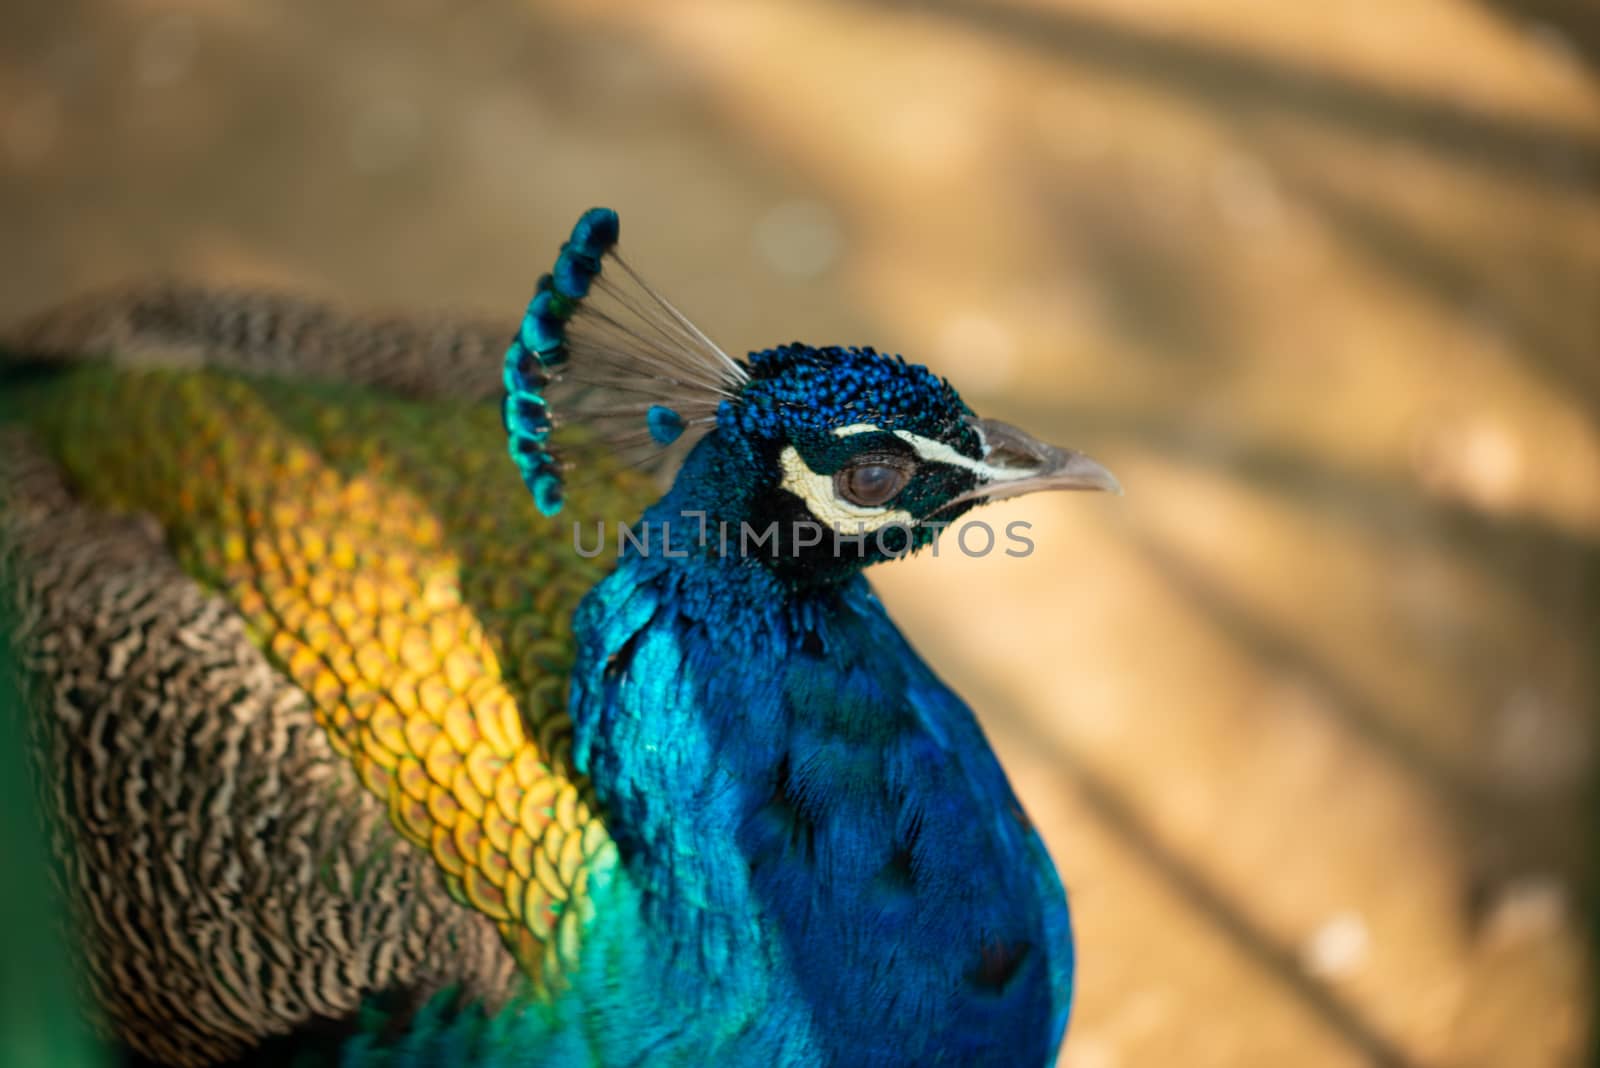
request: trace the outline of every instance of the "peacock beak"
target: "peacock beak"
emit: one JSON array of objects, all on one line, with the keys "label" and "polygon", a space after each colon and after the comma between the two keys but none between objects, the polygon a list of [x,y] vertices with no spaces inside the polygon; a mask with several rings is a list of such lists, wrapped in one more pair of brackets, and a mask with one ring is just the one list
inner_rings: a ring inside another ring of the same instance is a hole
[{"label": "peacock beak", "polygon": [[992,502],[1039,491],[1061,490],[1074,491],[1106,491],[1121,495],[1123,491],[1119,482],[1107,468],[1082,453],[1048,444],[1007,423],[990,418],[976,421],[985,444],[980,483],[962,497],[970,499],[979,498]]}]

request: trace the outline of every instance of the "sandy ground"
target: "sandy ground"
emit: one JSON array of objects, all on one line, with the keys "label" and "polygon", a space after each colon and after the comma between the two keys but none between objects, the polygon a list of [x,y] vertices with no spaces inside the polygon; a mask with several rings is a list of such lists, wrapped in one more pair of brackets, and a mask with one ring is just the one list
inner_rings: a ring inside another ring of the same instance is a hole
[{"label": "sandy ground", "polygon": [[471,309],[513,317],[576,212],[598,202],[622,211],[629,257],[731,349],[802,338],[897,349],[950,375],[974,406],[1093,453],[1122,476],[1126,497],[1032,499],[993,508],[988,522],[1031,521],[1032,556],[969,559],[955,549],[883,570],[877,582],[908,633],[980,711],[1069,882],[1080,932],[1081,992],[1063,1063],[1073,1068],[1365,1065],[1536,1068],[1579,1063],[1592,1022],[1583,930],[1600,635],[1600,16],[1591,0],[1211,0],[509,3],[130,0],[7,5],[0,17],[0,320],[92,285],[159,273],[290,285],[364,306]]}]

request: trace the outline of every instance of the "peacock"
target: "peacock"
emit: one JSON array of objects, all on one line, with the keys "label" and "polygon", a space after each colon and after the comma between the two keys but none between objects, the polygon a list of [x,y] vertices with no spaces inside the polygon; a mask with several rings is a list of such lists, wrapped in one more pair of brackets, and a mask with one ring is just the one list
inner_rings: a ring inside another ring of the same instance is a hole
[{"label": "peacock", "polygon": [[129,1063],[181,1065],[1043,1065],[1055,1062],[1073,999],[1074,947],[1063,884],[972,713],[907,644],[862,573],[923,548],[975,505],[1040,490],[1117,490],[1103,466],[972,412],[947,380],[874,348],[788,344],[732,359],[620,257],[618,215],[600,207],[582,215],[512,335],[492,322],[360,317],[287,295],[158,284],[92,298],[34,319],[4,338],[0,430],[0,571],[52,869],[76,936],[78,982],[99,1029]]}]

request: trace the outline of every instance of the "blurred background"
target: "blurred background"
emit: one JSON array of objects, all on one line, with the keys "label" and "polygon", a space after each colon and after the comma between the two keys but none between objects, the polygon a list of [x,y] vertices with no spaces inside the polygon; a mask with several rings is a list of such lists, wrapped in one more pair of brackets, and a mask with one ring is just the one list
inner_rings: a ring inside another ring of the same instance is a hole
[{"label": "blurred background", "polygon": [[62,0],[6,5],[0,23],[0,322],[13,320],[90,287],[158,274],[295,288],[362,308],[479,311],[513,321],[576,214],[595,203],[621,211],[628,258],[733,352],[798,339],[898,350],[950,376],[975,407],[1102,458],[1128,487],[1124,499],[1052,496],[997,505],[984,519],[1032,522],[1032,557],[925,557],[874,576],[902,627],[978,710],[1058,860],[1077,912],[1081,987],[1064,1063],[1071,1068],[1364,1065],[1539,1068],[1588,1062],[1592,984],[1588,947],[1600,622],[1600,5],[1591,0],[942,0],[902,2],[387,0]]}]

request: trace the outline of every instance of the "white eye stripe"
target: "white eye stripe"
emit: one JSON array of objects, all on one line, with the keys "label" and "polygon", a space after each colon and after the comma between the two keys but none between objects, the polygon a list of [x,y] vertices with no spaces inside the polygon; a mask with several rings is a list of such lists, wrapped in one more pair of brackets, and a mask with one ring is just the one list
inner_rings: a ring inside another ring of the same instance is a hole
[{"label": "white eye stripe", "polygon": [[859,423],[837,428],[832,432],[838,437],[847,437],[872,432],[881,432],[881,428],[873,424],[867,423]]},{"label": "white eye stripe", "polygon": [[833,478],[813,471],[793,446],[785,446],[778,459],[784,475],[780,485],[801,499],[814,518],[842,534],[852,535],[873,533],[890,525],[913,526],[915,518],[903,509],[860,506],[841,498],[834,492]]},{"label": "white eye stripe", "polygon": [[984,481],[1007,481],[1030,477],[1038,472],[1025,468],[1001,468],[966,456],[943,442],[923,437],[904,430],[895,430],[894,435],[911,445],[921,459],[965,468],[975,473]]},{"label": "white eye stripe", "polygon": [[[997,467],[964,455],[945,443],[903,430],[893,430],[893,435],[910,444],[921,460],[961,467],[973,472],[985,481],[1007,481],[1025,478],[1038,473],[1029,468],[1007,468]],[[834,434],[842,438],[870,432],[882,432],[882,428],[870,423],[858,423],[834,429]],[[978,432],[982,436],[981,427]]]}]

